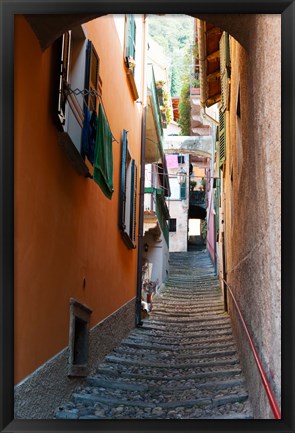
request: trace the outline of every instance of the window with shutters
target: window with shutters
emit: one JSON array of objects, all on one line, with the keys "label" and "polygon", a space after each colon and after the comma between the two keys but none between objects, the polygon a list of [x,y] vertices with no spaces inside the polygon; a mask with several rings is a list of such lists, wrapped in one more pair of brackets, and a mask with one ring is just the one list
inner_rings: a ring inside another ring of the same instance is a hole
[{"label": "window with shutters", "polygon": [[71,32],[69,31],[62,36],[61,41],[61,53],[59,77],[59,85],[58,108],[58,116],[60,121],[62,125],[65,125],[66,113],[65,115],[66,107],[66,102],[65,87],[69,81],[69,66],[70,50]]},{"label": "window with shutters", "polygon": [[223,32],[219,43],[220,53],[220,69],[221,91],[221,109],[224,111],[229,109],[229,99],[230,95],[229,86],[229,82],[231,70],[230,57],[229,36],[227,32]]},{"label": "window with shutters", "polygon": [[185,200],[186,198],[186,182],[184,182],[184,183],[180,185],[180,198],[181,200]]},{"label": "window with shutters", "polygon": [[222,167],[225,161],[226,155],[226,119],[225,112],[223,112],[221,108],[219,111],[219,166]]},{"label": "window with shutters", "polygon": [[187,184],[185,181],[184,184],[180,185],[176,176],[174,177],[169,176],[169,181],[170,191],[171,193],[169,197],[167,197],[167,200],[171,201],[172,200],[186,200],[186,196],[187,196],[186,192],[187,188]]},{"label": "window with shutters", "polygon": [[134,101],[138,99],[139,97],[135,80],[136,56],[136,27],[135,16],[131,14],[127,14],[125,17],[125,39],[124,58],[126,66],[126,71],[128,79],[133,96]]},{"label": "window with shutters", "polygon": [[136,55],[136,26],[135,19],[134,15],[130,14],[125,15],[126,22],[125,43],[125,56],[126,62],[131,69],[132,69],[134,74]]},{"label": "window with shutters", "polygon": [[227,32],[223,32],[222,36],[220,40],[220,63],[221,85],[221,103],[219,111],[219,166],[222,167],[225,161],[226,157],[226,113],[229,108],[230,89],[229,85],[230,73],[231,69],[230,60],[230,55],[229,36]]},{"label": "window with shutters", "polygon": [[136,248],[136,219],[137,175],[137,167],[134,159],[132,159],[128,146],[127,131],[123,130],[121,154],[121,174],[120,189],[119,212],[119,227],[121,231],[122,237],[125,243],[129,249]]},{"label": "window with shutters", "polygon": [[86,54],[86,60],[85,83],[85,89],[90,93],[88,94],[86,93],[85,97],[88,107],[91,112],[94,110],[98,111],[98,106],[99,100],[97,94],[102,95],[102,83],[101,79],[99,75],[99,58],[95,49],[91,41],[88,41],[87,45]]},{"label": "window with shutters", "polygon": [[178,157],[178,164],[185,164],[185,162],[184,155],[178,155],[177,159]]},{"label": "window with shutters", "polygon": [[63,132],[59,134],[59,141],[65,152],[78,173],[86,177],[91,177],[91,166],[85,163],[87,154],[83,146],[82,131],[86,107],[88,108],[90,117],[94,119],[98,109],[99,100],[98,95],[101,95],[102,89],[102,82],[99,75],[99,58],[91,41],[87,40],[81,26],[79,26],[66,33],[58,41],[60,53],[58,103],[57,111],[58,109],[59,129]]}]

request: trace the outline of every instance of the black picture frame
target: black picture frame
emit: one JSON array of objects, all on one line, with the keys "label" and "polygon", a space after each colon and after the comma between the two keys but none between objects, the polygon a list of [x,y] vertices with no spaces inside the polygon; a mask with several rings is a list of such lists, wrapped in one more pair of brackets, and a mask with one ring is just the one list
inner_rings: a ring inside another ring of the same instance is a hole
[{"label": "black picture frame", "polygon": [[[275,0],[222,1],[210,0],[202,1],[186,0],[182,2],[165,0],[144,1],[136,0],[127,2],[94,0],[90,1],[56,1],[48,0],[22,1],[0,0],[0,54],[1,58],[0,89],[1,112],[0,129],[1,138],[0,145],[0,195],[1,199],[0,208],[0,276],[1,280],[0,321],[0,430],[4,432],[94,431],[105,432],[165,432],[180,431],[215,432],[219,431],[230,432],[295,432],[294,407],[294,318],[292,313],[294,308],[293,288],[294,278],[294,229],[293,225],[294,213],[294,148],[294,50],[295,12],[294,1]],[[74,13],[84,12],[117,13],[184,13],[189,14],[198,13],[277,13],[282,15],[282,205],[282,261],[283,265],[282,280],[283,293],[282,300],[282,420],[240,420],[199,420],[113,420],[107,421],[13,420],[14,389],[13,384],[13,371],[14,349],[13,341],[14,327],[13,318],[14,292],[14,173],[13,130],[14,126],[13,105],[14,88],[13,77],[14,14],[43,14]]]}]

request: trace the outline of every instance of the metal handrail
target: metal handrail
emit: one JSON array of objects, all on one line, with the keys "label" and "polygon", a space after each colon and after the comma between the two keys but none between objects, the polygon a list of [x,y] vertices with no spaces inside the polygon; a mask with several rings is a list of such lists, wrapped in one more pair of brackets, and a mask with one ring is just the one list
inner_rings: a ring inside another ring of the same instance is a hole
[{"label": "metal handrail", "polygon": [[230,287],[223,277],[221,277],[222,281],[226,284],[232,299],[236,307],[241,321],[249,342],[256,364],[262,380],[263,385],[267,395],[272,411],[274,415],[275,419],[281,419],[281,413],[273,391],[270,384],[266,374],[254,343],[247,326],[240,309],[237,301]]}]

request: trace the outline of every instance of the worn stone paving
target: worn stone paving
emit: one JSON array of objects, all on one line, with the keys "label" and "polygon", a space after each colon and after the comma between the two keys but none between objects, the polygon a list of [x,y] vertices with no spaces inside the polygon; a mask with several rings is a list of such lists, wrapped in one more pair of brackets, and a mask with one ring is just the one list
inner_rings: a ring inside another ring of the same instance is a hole
[{"label": "worn stone paving", "polygon": [[86,383],[75,390],[70,401],[55,411],[55,418],[62,419],[253,419],[252,412],[232,333],[229,316],[224,311],[219,285],[209,258],[205,251],[183,253],[170,253],[170,274],[166,285],[153,297],[153,308],[149,318],[143,321],[143,326],[132,331],[127,338],[98,365],[95,374],[86,379]]}]

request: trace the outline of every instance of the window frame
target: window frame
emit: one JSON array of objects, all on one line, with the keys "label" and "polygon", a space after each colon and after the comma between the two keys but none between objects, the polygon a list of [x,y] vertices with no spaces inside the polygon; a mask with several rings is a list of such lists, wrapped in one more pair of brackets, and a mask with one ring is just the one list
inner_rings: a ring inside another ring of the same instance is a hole
[{"label": "window frame", "polygon": [[[74,87],[71,93],[71,72],[75,64],[74,56],[70,56],[74,50],[76,40],[81,40],[74,35],[81,30],[77,27],[64,33],[61,37],[59,52],[59,79],[57,109],[58,120],[57,125],[59,132],[59,142],[76,171],[84,177],[93,177],[93,167],[86,159],[82,147],[82,133],[85,109],[87,105],[91,114],[94,110],[98,113],[99,100],[98,96],[102,94],[102,81],[100,75],[100,59],[91,40],[89,40],[81,28],[85,38],[85,43],[80,51],[81,55],[81,62],[79,67],[84,75],[79,86],[78,86],[81,91],[82,97],[76,94]],[[94,90],[98,95],[91,96],[88,92]],[[80,127],[81,134],[77,131]],[[72,126],[68,126],[70,121]],[[73,129],[74,122],[76,126]]]},{"label": "window frame", "polygon": [[58,101],[58,117],[61,124],[64,128],[66,121],[66,107],[67,99],[65,95],[65,87],[68,83],[69,78],[70,60],[71,38],[71,31],[69,30],[62,35],[61,40],[61,52],[60,63],[59,78]]},{"label": "window frame", "polygon": [[169,233],[176,233],[177,231],[177,218],[169,218],[169,222],[168,226],[169,230]]},{"label": "window frame", "polygon": [[119,210],[119,228],[121,232],[122,238],[129,250],[130,249],[136,249],[136,230],[137,226],[136,222],[137,202],[137,168],[135,160],[132,157],[129,149],[127,135],[127,131],[123,130],[121,149],[121,159],[120,174],[121,172],[120,185]]},{"label": "window frame", "polygon": [[[133,14],[126,14],[125,17],[125,46],[124,50],[125,54],[125,60],[128,65],[128,60],[131,56],[135,62],[136,60],[136,25],[135,18]],[[136,68],[133,68],[133,74],[135,69]]]}]

